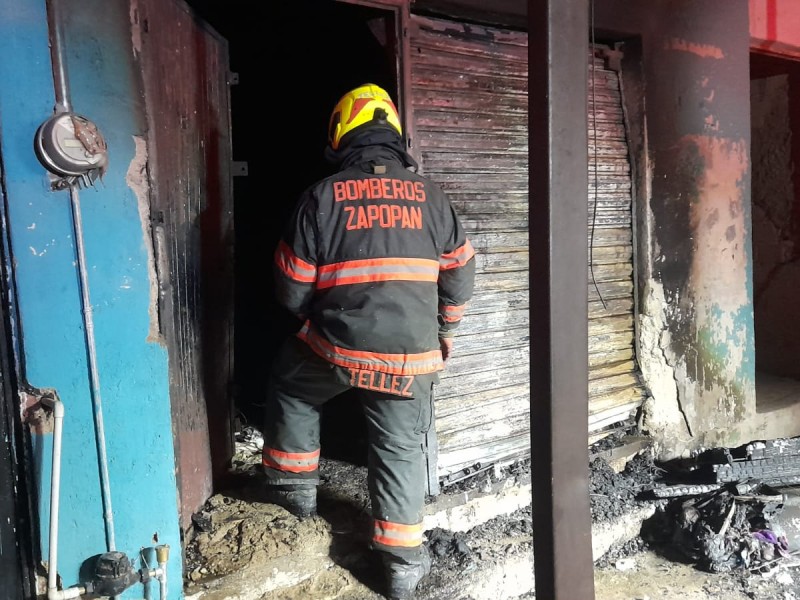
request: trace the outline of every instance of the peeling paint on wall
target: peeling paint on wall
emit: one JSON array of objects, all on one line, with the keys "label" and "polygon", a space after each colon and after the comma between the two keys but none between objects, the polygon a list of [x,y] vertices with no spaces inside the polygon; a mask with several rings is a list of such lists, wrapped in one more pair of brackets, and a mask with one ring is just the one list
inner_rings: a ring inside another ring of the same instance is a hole
[{"label": "peeling paint on wall", "polygon": [[746,141],[696,135],[683,137],[681,145],[692,147],[697,153],[704,167],[697,189],[697,197],[691,208],[690,224],[694,237],[694,251],[689,277],[695,311],[695,356],[686,361],[688,378],[697,386],[697,394],[710,395],[717,400],[717,412],[708,404],[707,416],[717,422],[720,417],[727,419],[743,412],[744,395],[741,387],[747,385],[748,377],[746,367],[751,312],[747,276],[748,271],[747,236],[742,185],[748,173],[749,165]]},{"label": "peeling paint on wall", "polygon": [[691,448],[732,442],[739,434],[733,425],[754,411],[755,388],[749,255],[749,217],[745,202],[749,183],[748,141],[719,136],[715,128],[705,128],[706,133],[681,135],[667,154],[662,155],[659,171],[671,174],[658,182],[662,201],[652,205],[653,219],[650,223],[653,278],[644,281],[640,318],[640,360],[653,397],[645,406],[645,426],[661,440],[661,458],[672,458]]},{"label": "peeling paint on wall", "polygon": [[724,54],[721,48],[708,44],[703,44],[691,42],[684,39],[676,38],[670,38],[665,45],[665,49],[670,50],[689,52],[705,58],[709,58],[720,59],[724,58]]},{"label": "peeling paint on wall", "polygon": [[675,454],[677,448],[690,444],[692,435],[691,426],[695,418],[693,407],[689,406],[689,413],[685,412],[681,406],[675,368],[676,357],[671,350],[670,332],[666,329],[668,304],[665,299],[663,287],[656,281],[650,279],[642,304],[644,309],[640,315],[639,324],[639,361],[649,392],[649,397],[643,406],[646,427],[655,440],[654,450],[656,454],[669,456]]},{"label": "peeling paint on wall", "polygon": [[57,398],[57,394],[55,390],[43,390],[29,391],[23,390],[19,392],[21,421],[29,427],[31,432],[38,435],[51,434],[54,430],[54,411],[46,409],[41,405],[42,398],[46,395]]},{"label": "peeling paint on wall", "polygon": [[149,328],[147,338],[148,342],[164,343],[159,321],[158,302],[158,288],[157,271],[155,267],[155,256],[150,218],[149,187],[147,172],[148,151],[146,141],[138,136],[134,136],[135,152],[126,174],[126,182],[135,195],[137,199],[140,222],[142,229],[143,242],[147,256],[147,267],[149,283]]},{"label": "peeling paint on wall", "polygon": [[[690,272],[690,284],[696,296],[714,295],[716,306],[724,313],[735,312],[748,302],[748,295],[745,276],[746,272],[745,224],[743,206],[744,200],[741,184],[748,170],[747,148],[744,140],[731,140],[708,136],[695,135],[683,137],[681,147],[692,147],[692,153],[698,156],[704,168],[697,186],[697,197],[691,205],[690,226],[695,235],[693,259]],[[699,319],[705,319],[708,314],[698,314]],[[705,320],[700,322],[699,329],[706,324]]]},{"label": "peeling paint on wall", "polygon": [[660,458],[670,458],[715,441],[735,443],[747,426],[741,422],[755,413],[755,346],[753,329],[750,206],[749,39],[747,1],[711,0],[704,2],[661,0],[636,8],[622,0],[605,0],[598,4],[598,23],[611,30],[641,35],[641,63],[622,61],[634,89],[641,89],[641,98],[629,96],[634,135],[640,140],[636,193],[637,355],[652,398],[644,405],[643,426],[658,439]]}]

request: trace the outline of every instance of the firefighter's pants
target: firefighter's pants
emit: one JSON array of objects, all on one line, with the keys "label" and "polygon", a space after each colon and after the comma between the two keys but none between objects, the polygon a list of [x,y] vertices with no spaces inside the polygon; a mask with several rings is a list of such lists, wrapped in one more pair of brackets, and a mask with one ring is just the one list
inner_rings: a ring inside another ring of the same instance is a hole
[{"label": "firefighter's pants", "polygon": [[[368,478],[374,528],[372,542],[374,548],[404,558],[413,559],[420,551],[422,540],[422,522],[426,476],[423,452],[424,436],[432,424],[433,412],[430,385],[425,394],[417,393],[416,397],[409,398],[361,389],[357,389],[367,422],[369,447],[368,464]],[[317,355],[302,341],[291,336],[285,343],[273,369],[267,400],[263,462],[268,485],[307,484],[319,484],[320,421],[322,405],[339,394],[351,388],[350,381],[333,365]],[[342,436],[353,435],[347,431],[340,431]]]}]

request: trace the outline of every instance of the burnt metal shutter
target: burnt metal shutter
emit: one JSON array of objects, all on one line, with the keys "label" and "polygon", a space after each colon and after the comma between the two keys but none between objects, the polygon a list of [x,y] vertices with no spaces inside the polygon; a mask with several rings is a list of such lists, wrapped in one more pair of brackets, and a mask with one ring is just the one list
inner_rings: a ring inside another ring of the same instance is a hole
[{"label": "burnt metal shutter", "polygon": [[635,352],[632,199],[632,181],[619,72],[608,68],[610,62],[618,62],[613,51],[597,46],[593,51],[589,72],[588,92],[589,186],[589,236],[590,258],[589,281],[589,433],[595,433],[631,417],[646,397]]},{"label": "burnt metal shutter", "polygon": [[[411,31],[411,145],[424,173],[441,184],[456,208],[477,252],[476,290],[456,338],[454,354],[436,389],[437,430],[439,439],[438,475],[447,479],[479,466],[529,455],[528,183],[527,90],[527,37],[525,33],[413,16]],[[634,355],[631,205],[631,185],[620,95],[615,72],[606,69],[601,60],[590,72],[597,85],[594,94],[597,109],[589,122],[589,140],[597,139],[597,210],[594,214],[594,163],[590,160],[589,233],[592,237],[594,268],[590,270],[589,291],[590,433],[627,419],[643,398]]]}]

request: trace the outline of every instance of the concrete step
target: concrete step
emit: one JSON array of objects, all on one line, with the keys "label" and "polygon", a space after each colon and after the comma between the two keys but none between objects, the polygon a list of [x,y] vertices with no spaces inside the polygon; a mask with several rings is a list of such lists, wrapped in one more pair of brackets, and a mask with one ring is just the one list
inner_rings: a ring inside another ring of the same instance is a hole
[{"label": "concrete step", "polygon": [[[207,530],[199,533],[187,544],[188,581],[185,590],[186,600],[382,600],[382,571],[369,547],[371,521],[365,508],[363,473],[352,473],[352,493],[323,484],[320,489],[319,517],[300,521],[281,508],[258,502],[258,483],[229,494],[219,494],[209,501],[204,520]],[[456,493],[443,493],[426,506],[425,526],[433,560],[432,573],[420,583],[417,600],[509,600],[530,597],[534,589],[530,481],[527,474]],[[644,504],[613,521],[593,525],[592,542],[595,561],[612,548],[637,537],[642,522],[656,510],[652,504]]]}]

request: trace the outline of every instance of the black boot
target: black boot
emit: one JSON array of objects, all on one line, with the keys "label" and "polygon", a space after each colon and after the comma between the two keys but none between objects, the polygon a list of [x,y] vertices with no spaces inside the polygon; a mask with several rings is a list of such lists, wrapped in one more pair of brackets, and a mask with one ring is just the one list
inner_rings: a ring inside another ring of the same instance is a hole
[{"label": "black boot", "polygon": [[431,559],[427,549],[423,546],[418,557],[411,559],[402,559],[392,555],[384,554],[384,564],[387,577],[387,597],[391,600],[412,600],[418,584],[431,570]]},{"label": "black boot", "polygon": [[275,504],[284,508],[292,514],[300,518],[306,518],[316,515],[316,486],[288,485],[267,485],[265,489],[264,500],[266,503]]}]

